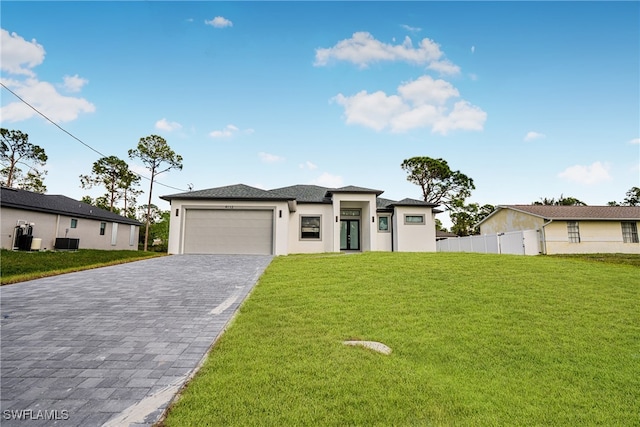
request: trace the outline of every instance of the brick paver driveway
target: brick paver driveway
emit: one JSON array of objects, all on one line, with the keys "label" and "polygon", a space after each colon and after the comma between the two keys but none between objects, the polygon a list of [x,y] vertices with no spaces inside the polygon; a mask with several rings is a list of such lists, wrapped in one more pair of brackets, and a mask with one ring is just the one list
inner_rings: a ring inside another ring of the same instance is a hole
[{"label": "brick paver driveway", "polygon": [[0,346],[1,426],[27,426],[42,425],[79,426],[133,426],[153,424],[179,389],[201,362],[206,353],[271,260],[270,256],[213,255],[176,255],[58,276],[0,287]]}]

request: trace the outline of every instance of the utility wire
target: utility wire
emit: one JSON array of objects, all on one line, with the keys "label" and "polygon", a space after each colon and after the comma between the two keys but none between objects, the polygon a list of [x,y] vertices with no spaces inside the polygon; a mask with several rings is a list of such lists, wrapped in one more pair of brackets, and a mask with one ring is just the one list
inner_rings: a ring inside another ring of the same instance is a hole
[{"label": "utility wire", "polygon": [[[48,117],[17,94],[6,86],[4,83],[0,82],[1,86],[12,94],[22,102],[34,111],[63,132],[89,149],[102,157],[109,157],[107,156],[83,141],[65,129]],[[155,184],[163,186],[172,189],[184,192],[189,191],[175,187],[156,181],[154,181]],[[143,175],[131,170],[131,172],[143,179],[151,181],[151,179]]]}]

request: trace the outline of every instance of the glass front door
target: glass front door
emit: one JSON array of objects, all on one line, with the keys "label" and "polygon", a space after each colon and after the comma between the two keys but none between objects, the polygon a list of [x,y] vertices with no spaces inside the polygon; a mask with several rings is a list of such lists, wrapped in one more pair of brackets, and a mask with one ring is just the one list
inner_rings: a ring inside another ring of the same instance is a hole
[{"label": "glass front door", "polygon": [[340,248],[342,250],[353,250],[355,251],[360,250],[359,233],[359,226],[360,220],[354,219],[349,219],[347,220],[341,220]]}]

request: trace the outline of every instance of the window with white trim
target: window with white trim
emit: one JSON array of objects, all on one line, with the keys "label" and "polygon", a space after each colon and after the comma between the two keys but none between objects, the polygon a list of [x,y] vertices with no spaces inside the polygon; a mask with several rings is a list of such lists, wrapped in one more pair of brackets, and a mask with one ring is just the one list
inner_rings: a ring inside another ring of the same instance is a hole
[{"label": "window with white trim", "polygon": [[314,216],[308,216],[300,216],[300,239],[309,240],[320,240],[321,236],[321,216],[318,215]]},{"label": "window with white trim", "polygon": [[76,219],[71,219],[70,226],[70,228],[77,228],[78,220]]},{"label": "window with white trim", "polygon": [[568,238],[570,243],[580,243],[580,238],[579,225],[577,221],[567,221],[567,226]]},{"label": "window with white trim", "polygon": [[623,241],[625,243],[639,243],[639,240],[636,222],[621,222]]},{"label": "window with white trim", "polygon": [[99,233],[101,236],[105,235],[106,225],[106,223],[105,222],[101,222],[100,225],[100,231]]}]

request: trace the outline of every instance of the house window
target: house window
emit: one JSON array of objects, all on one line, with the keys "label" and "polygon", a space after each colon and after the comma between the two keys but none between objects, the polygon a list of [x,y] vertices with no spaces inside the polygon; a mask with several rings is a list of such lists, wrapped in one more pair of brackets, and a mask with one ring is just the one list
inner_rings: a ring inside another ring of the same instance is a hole
[{"label": "house window", "polygon": [[379,217],[378,218],[378,231],[381,232],[388,232],[390,231],[389,226],[389,217],[387,216],[381,216]]},{"label": "house window", "polygon": [[404,221],[406,225],[421,225],[425,223],[425,219],[424,215],[405,215],[404,217]]},{"label": "house window", "polygon": [[136,230],[136,226],[132,225],[130,225],[130,233],[129,246],[134,246],[135,242],[136,244],[135,234]]},{"label": "house window", "polygon": [[71,219],[70,229],[71,228],[77,228],[77,226],[78,220],[76,219]]},{"label": "house window", "polygon": [[300,237],[302,239],[312,239],[319,240],[321,236],[320,232],[321,216],[301,216],[300,219],[301,230]]},{"label": "house window", "polygon": [[637,226],[636,222],[621,222],[623,239],[623,243],[639,243],[638,233]]},{"label": "house window", "polygon": [[101,236],[105,235],[106,225],[106,223],[105,222],[101,222],[100,225],[100,234]]},{"label": "house window", "polygon": [[344,217],[359,217],[360,215],[360,209],[342,209],[341,212],[341,216]]},{"label": "house window", "polygon": [[579,226],[577,221],[567,221],[567,225],[568,237],[570,243],[580,243],[580,237]]}]

